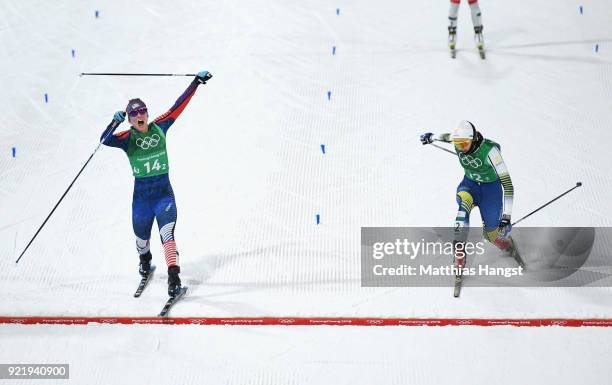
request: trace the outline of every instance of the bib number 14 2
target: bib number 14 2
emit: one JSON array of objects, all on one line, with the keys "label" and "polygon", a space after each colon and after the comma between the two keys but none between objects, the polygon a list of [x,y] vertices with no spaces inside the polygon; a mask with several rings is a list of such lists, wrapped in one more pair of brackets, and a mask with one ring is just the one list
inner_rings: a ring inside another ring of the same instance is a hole
[{"label": "bib number 14 2", "polygon": [[146,168],[146,174],[151,173],[152,170],[158,171],[166,168],[166,167],[165,163],[162,167],[158,159],[155,159],[152,165],[148,162],[144,163],[144,167]]}]

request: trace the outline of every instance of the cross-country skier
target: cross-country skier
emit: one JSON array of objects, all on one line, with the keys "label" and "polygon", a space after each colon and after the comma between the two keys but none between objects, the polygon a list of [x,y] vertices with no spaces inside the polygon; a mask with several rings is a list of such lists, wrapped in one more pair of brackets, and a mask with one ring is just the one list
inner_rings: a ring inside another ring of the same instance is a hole
[{"label": "cross-country skier", "polygon": [[[481,11],[477,0],[467,0],[470,7],[472,21],[475,33],[475,40],[478,48],[481,52],[481,56],[484,56],[483,48],[484,50],[483,28],[481,16]],[[449,23],[448,30],[449,34],[448,41],[449,47],[454,58],[454,52],[456,44],[456,30],[457,26],[458,12],[461,0],[450,0],[449,17]]]},{"label": "cross-country skier", "polygon": [[[507,167],[501,156],[499,144],[482,136],[470,121],[461,121],[457,127],[450,133],[444,133],[436,136],[432,133],[422,134],[420,138],[422,144],[431,144],[435,140],[454,144],[456,154],[465,174],[457,189],[456,196],[458,207],[455,223],[455,242],[465,242],[468,236],[470,213],[473,207],[478,206],[482,217],[485,238],[500,249],[508,252],[518,260],[513,240],[509,235],[511,228],[511,218],[514,192],[512,182]],[[458,269],[462,269],[466,262],[465,253],[455,253],[455,265]]]},{"label": "cross-country skier", "polygon": [[[175,198],[168,174],[169,170],[168,156],[166,148],[166,135],[168,130],[185,108],[199,85],[204,84],[213,76],[207,71],[201,71],[169,110],[148,124],[148,111],[144,102],[137,98],[129,101],[125,111],[119,111],[114,114],[113,120],[101,135],[101,142],[108,146],[120,148],[126,152],[135,178],[132,206],[132,224],[136,239],[136,247],[140,257],[139,272],[144,279],[151,273],[150,235],[154,219],[156,219],[168,269],[168,293],[172,298],[181,291],[180,269],[174,235],[177,213]],[[116,134],[112,134],[117,124],[124,121],[126,114],[131,125],[130,129]]]}]

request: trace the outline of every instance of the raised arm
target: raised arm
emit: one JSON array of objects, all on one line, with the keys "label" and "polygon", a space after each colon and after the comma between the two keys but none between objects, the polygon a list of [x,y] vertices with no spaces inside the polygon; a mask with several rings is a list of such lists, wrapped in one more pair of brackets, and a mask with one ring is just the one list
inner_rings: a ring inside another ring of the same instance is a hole
[{"label": "raised arm", "polygon": [[431,133],[425,133],[420,136],[421,143],[425,145],[433,143],[435,141],[439,141],[449,143],[451,142],[450,135],[450,133],[435,134]]},{"label": "raised arm", "polygon": [[154,120],[154,121],[166,134],[170,127],[175,121],[185,108],[194,94],[197,88],[201,84],[206,84],[206,81],[212,77],[208,71],[201,71],[189,85],[183,93],[169,110]]},{"label": "raised arm", "polygon": [[441,133],[443,134],[438,134],[433,136],[433,139],[436,141],[440,141],[448,143],[452,142],[452,140],[450,138],[451,134],[449,133]]},{"label": "raised arm", "polygon": [[101,143],[107,146],[120,148],[127,152],[129,143],[129,137],[130,133],[129,131],[125,131],[115,134],[113,134],[114,131],[125,118],[125,111],[118,111],[111,122],[103,132],[100,138]]}]

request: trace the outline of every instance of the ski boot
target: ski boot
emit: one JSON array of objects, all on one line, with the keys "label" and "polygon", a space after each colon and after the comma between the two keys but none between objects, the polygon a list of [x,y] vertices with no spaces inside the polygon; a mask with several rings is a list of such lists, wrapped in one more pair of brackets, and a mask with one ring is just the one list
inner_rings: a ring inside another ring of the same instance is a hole
[{"label": "ski boot", "polygon": [[175,297],[180,293],[182,288],[181,283],[179,276],[180,271],[180,267],[175,265],[175,266],[168,267],[168,295],[171,297]]},{"label": "ski boot", "polygon": [[507,253],[524,269],[526,268],[526,264],[520,255],[518,250],[516,246],[516,243],[511,236],[503,237],[500,236],[495,239],[494,244],[496,246],[503,251]]},{"label": "ski boot", "polygon": [[145,254],[141,254],[139,255],[140,261],[139,268],[139,272],[142,277],[145,278],[150,274],[152,270],[151,265],[152,255],[149,250]]},{"label": "ski boot", "polygon": [[450,51],[451,57],[454,58],[456,57],[456,48],[455,50],[456,44],[456,26],[449,26],[448,29],[449,34],[448,39],[448,43]]},{"label": "ski boot", "polygon": [[475,40],[481,59],[485,59],[484,42],[483,33],[483,27],[482,25],[480,26],[476,26],[474,27],[475,35]]}]

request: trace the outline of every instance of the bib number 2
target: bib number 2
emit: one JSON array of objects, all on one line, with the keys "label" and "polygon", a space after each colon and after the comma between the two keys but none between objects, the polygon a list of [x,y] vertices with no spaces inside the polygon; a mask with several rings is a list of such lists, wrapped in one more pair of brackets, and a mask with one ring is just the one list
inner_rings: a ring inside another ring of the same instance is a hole
[{"label": "bib number 2", "polygon": [[482,182],[483,180],[480,174],[476,173],[470,173],[470,178],[478,182]]}]

